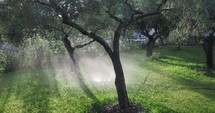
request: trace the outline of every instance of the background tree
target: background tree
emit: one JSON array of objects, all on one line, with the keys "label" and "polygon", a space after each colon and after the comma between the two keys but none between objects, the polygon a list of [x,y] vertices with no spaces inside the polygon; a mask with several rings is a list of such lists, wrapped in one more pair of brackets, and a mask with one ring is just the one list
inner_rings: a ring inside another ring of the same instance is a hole
[{"label": "background tree", "polygon": [[184,0],[176,2],[178,1],[176,1],[172,2],[173,7],[174,7],[179,10],[175,11],[176,13],[180,15],[180,21],[176,30],[181,38],[186,37],[195,37],[203,43],[203,48],[205,52],[206,56],[206,64],[208,69],[214,68],[213,67],[213,43],[214,23],[214,15],[215,8],[214,10],[215,2],[212,0],[192,0],[188,2]]},{"label": "background tree", "polygon": [[154,47],[155,41],[159,38],[161,38],[168,35],[170,27],[170,21],[164,16],[168,14],[169,13],[161,13],[170,9],[166,7],[166,4],[167,0],[161,0],[163,1],[158,0],[146,1],[145,2],[139,1],[138,0],[134,2],[135,1],[129,1],[127,0],[125,4],[129,6],[130,10],[134,12],[135,13],[134,22],[141,34],[147,36],[148,40],[146,47],[146,56],[148,57],[152,56],[152,52]]}]

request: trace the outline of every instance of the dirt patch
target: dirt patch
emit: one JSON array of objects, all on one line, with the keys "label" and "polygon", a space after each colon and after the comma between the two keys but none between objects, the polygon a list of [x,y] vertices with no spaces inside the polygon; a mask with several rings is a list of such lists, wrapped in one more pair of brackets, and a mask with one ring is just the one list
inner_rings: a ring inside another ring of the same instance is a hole
[{"label": "dirt patch", "polygon": [[144,113],[144,107],[142,105],[134,103],[130,103],[126,109],[120,109],[120,108],[119,104],[111,104],[104,106],[102,113]]}]

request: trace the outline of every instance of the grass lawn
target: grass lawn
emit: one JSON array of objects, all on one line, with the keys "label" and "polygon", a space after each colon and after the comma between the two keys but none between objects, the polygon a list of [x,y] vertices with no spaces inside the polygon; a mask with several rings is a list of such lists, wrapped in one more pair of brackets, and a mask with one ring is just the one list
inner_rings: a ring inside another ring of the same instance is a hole
[{"label": "grass lawn", "polygon": [[[143,105],[146,112],[157,113],[172,113],[176,112],[191,113],[215,113],[215,71],[209,72],[200,71],[204,64],[204,56],[202,48],[197,46],[192,46],[182,47],[182,51],[173,51],[173,47],[169,46],[164,48],[155,50],[155,57],[160,57],[153,60],[148,60],[145,56],[145,50],[137,50],[125,53],[121,55],[126,78],[127,88],[130,100]],[[16,72],[0,75],[0,113],[47,113],[51,112],[56,113],[88,113],[90,112],[95,113],[97,109],[94,108],[101,106],[97,103],[96,103],[85,95],[73,79],[69,77],[54,76],[54,73],[48,69],[37,69],[24,72]],[[114,82],[110,84],[94,84],[89,86],[100,101],[100,105],[104,105],[117,102],[115,87],[114,88]]]}]

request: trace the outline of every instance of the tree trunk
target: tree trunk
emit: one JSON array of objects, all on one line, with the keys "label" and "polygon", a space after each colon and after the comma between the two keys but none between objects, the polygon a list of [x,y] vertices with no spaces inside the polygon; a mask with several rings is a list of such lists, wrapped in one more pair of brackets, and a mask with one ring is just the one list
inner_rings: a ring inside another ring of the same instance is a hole
[{"label": "tree trunk", "polygon": [[181,49],[181,45],[182,44],[178,43],[176,49],[178,51],[182,50]]},{"label": "tree trunk", "polygon": [[162,48],[164,45],[164,40],[162,36],[160,38],[160,42],[159,40],[160,44],[160,48]]},{"label": "tree trunk", "polygon": [[213,38],[214,37],[210,36],[206,38],[205,37],[203,46],[206,56],[206,64],[208,69],[212,69],[214,67],[213,60]]},{"label": "tree trunk", "polygon": [[67,51],[70,57],[74,64],[76,64],[74,56],[74,50],[76,50],[72,47],[70,42],[68,38],[64,37],[62,40]]},{"label": "tree trunk", "polygon": [[114,54],[112,58],[112,62],[114,67],[115,75],[116,73],[115,83],[117,91],[119,106],[120,104],[121,109],[125,109],[129,104],[128,94],[127,93],[126,86],[125,82],[124,75],[121,63],[120,58],[118,54]]},{"label": "tree trunk", "polygon": [[129,101],[127,92],[126,87],[124,75],[120,59],[119,46],[119,41],[122,30],[125,28],[126,24],[124,23],[120,23],[116,30],[114,34],[113,46],[113,50],[112,54],[109,54],[109,55],[111,58],[113,65],[116,77],[115,80],[115,84],[117,91],[119,105],[121,109],[125,109],[129,105]]},{"label": "tree trunk", "polygon": [[152,39],[154,38],[150,39],[149,37],[149,40],[146,46],[146,57],[151,57],[152,55],[153,50],[156,39]]},{"label": "tree trunk", "polygon": [[69,42],[68,38],[64,37],[62,40],[66,49],[67,49],[67,53],[68,52],[71,59],[73,63],[72,62],[71,67],[73,67],[72,72],[74,73],[74,77],[82,90],[83,90],[86,95],[92,99],[97,102],[99,101],[93,93],[85,83],[82,78],[81,75],[81,74],[78,70],[78,66],[76,64],[74,56],[74,52],[75,48],[72,47],[70,41]]}]

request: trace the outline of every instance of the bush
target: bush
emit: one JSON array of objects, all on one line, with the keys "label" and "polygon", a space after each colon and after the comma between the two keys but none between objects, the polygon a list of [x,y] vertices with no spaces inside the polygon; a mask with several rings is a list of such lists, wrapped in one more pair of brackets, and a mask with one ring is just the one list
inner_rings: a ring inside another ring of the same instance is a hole
[{"label": "bush", "polygon": [[1,54],[0,61],[1,62],[0,67],[0,71],[3,72],[10,72],[15,71],[18,63],[18,61],[15,56],[15,53],[9,51],[5,51],[1,50],[0,53]]}]

